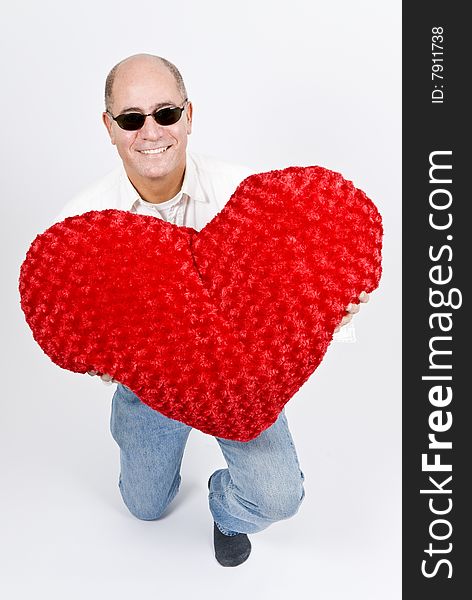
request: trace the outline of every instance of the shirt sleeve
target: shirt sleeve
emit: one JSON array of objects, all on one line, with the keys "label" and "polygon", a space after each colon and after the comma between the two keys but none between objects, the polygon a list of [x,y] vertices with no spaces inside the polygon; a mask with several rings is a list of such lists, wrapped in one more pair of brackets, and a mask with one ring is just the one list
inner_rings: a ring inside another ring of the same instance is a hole
[{"label": "shirt sleeve", "polygon": [[355,328],[354,324],[351,322],[342,327],[338,332],[334,333],[333,337],[333,341],[337,342],[350,343],[354,343],[357,341]]}]

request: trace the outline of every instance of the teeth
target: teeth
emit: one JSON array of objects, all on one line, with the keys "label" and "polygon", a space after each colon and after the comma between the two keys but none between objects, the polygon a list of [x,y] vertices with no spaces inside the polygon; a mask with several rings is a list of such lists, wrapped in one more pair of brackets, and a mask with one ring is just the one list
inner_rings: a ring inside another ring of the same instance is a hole
[{"label": "teeth", "polygon": [[141,150],[140,152],[144,154],[157,154],[165,152],[168,148],[169,147],[161,147],[163,148],[159,148],[147,150]]}]

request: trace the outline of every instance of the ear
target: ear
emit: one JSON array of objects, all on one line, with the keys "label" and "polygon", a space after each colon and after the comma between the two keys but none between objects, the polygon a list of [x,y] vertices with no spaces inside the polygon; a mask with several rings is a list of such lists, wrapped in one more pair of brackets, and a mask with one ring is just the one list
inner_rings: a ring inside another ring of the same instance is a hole
[{"label": "ear", "polygon": [[115,145],[115,138],[112,125],[113,125],[113,122],[110,116],[107,112],[103,112],[102,115],[102,119],[105,126],[108,132],[112,144]]},{"label": "ear", "polygon": [[190,101],[187,105],[186,112],[186,128],[187,134],[191,134],[192,128],[193,107]]}]

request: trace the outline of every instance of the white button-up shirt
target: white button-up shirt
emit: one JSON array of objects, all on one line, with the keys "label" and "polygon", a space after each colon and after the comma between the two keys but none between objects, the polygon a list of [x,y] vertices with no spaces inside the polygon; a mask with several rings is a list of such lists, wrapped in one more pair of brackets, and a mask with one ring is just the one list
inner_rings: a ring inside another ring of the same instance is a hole
[{"label": "white button-up shirt", "polygon": [[226,163],[191,153],[187,153],[185,174],[181,190],[175,197],[162,203],[154,204],[143,200],[128,178],[123,165],[116,169],[72,199],[55,218],[54,222],[60,221],[69,216],[79,215],[92,210],[117,209],[133,212],[139,214],[151,215],[176,224],[191,227],[199,231],[220,211],[242,180],[255,172],[246,167]]},{"label": "white button-up shirt", "polygon": [[[79,215],[92,210],[118,209],[140,214],[154,216],[177,225],[191,227],[199,231],[222,209],[242,180],[256,172],[246,167],[229,164],[221,161],[187,152],[185,172],[181,190],[174,198],[158,204],[151,203],[142,199],[130,181],[122,165],[72,199],[55,218],[53,222],[59,222],[70,216]],[[333,336],[334,341],[356,342],[354,325],[350,323]],[[290,218],[290,207],[287,205],[287,218]]]}]

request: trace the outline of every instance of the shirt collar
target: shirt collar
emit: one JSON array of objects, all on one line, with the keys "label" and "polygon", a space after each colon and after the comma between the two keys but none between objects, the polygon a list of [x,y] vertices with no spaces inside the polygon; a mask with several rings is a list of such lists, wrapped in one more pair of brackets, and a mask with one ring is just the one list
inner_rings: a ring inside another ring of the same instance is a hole
[{"label": "shirt collar", "polygon": [[[206,203],[207,200],[203,192],[195,163],[188,152],[186,155],[186,167],[181,190],[187,197],[196,201]],[[137,191],[134,187],[129,179],[123,166],[122,165],[121,190],[120,199],[121,209],[126,210],[132,210],[141,199]]]}]

